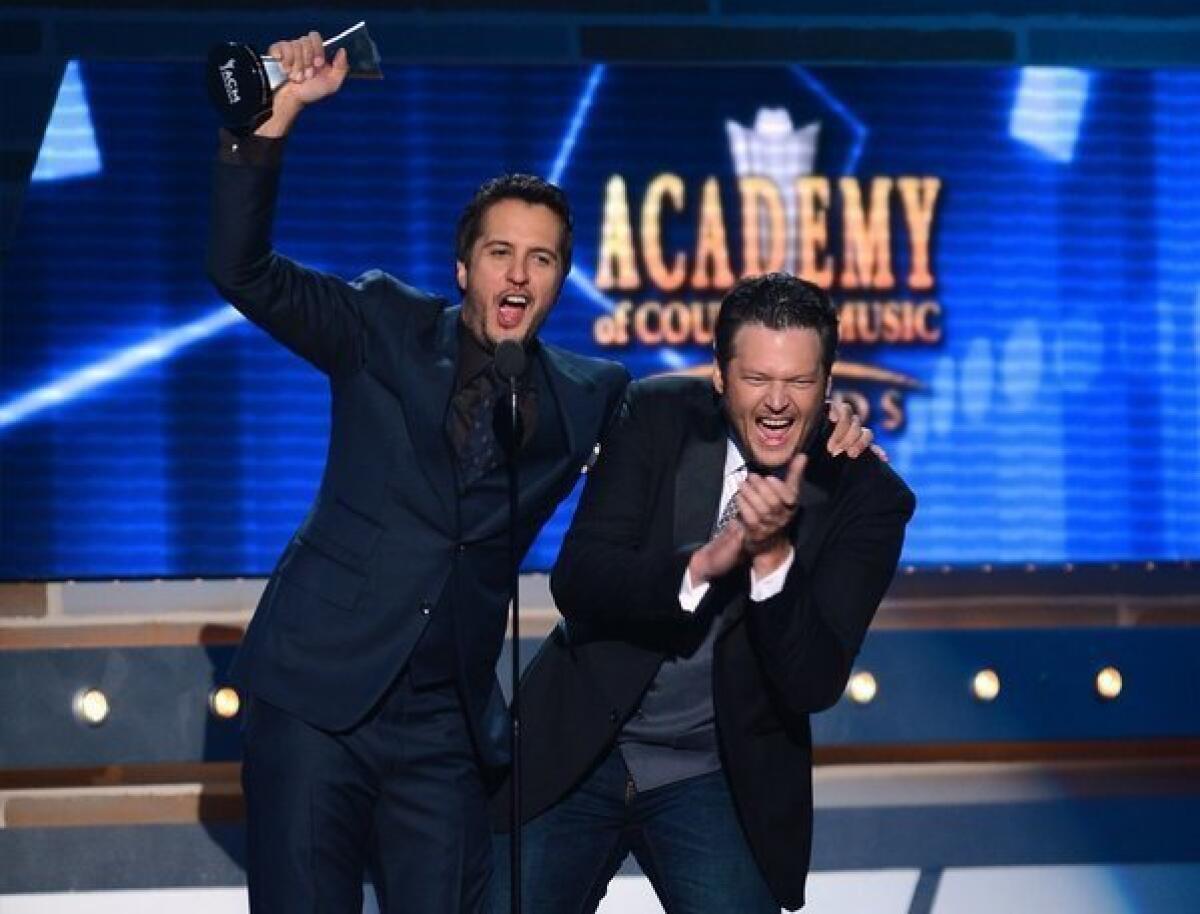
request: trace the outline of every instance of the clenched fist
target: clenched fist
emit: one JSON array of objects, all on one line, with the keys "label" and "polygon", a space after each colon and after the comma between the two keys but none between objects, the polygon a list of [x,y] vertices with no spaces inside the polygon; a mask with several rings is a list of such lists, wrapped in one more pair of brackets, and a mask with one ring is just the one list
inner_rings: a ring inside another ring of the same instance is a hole
[{"label": "clenched fist", "polygon": [[275,42],[268,48],[268,54],[277,61],[289,80],[274,93],[272,117],[255,131],[260,135],[277,137],[285,135],[302,109],[306,106],[336,93],[340,88],[350,70],[345,49],[340,49],[332,61],[326,60],[321,35],[314,30],[301,38]]}]

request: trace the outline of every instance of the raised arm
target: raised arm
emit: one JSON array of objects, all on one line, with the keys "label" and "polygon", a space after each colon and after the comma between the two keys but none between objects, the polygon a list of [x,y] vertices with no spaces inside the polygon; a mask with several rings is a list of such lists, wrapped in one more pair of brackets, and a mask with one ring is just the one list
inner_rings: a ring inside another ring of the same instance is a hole
[{"label": "raised arm", "polygon": [[213,207],[207,259],[208,275],[220,293],[243,314],[289,348],[330,375],[349,373],[360,364],[363,351],[363,293],[342,279],[303,267],[273,251],[272,232],[284,143],[303,108],[338,92],[349,69],[342,50],[334,61],[324,61],[320,36],[315,32],[296,40],[277,42],[269,50],[289,75],[289,81],[275,93],[271,117],[252,134],[243,137],[221,130],[219,154],[214,173]]}]

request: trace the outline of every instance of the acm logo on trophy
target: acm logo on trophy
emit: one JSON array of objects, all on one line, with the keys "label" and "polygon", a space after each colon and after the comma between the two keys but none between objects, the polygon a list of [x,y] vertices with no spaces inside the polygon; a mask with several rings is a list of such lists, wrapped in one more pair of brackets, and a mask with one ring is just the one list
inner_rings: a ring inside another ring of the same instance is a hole
[{"label": "acm logo on trophy", "polygon": [[[692,183],[671,170],[659,170],[644,181],[631,182],[621,173],[610,174],[604,187],[595,288],[613,300],[612,311],[593,322],[593,340],[602,347],[710,346],[721,295],[740,277],[778,270],[793,272],[829,290],[839,308],[841,357],[834,368],[834,398],[849,400],[863,420],[894,434],[905,427],[906,395],[924,388],[918,379],[875,362],[877,350],[940,345],[944,325],[931,252],[943,181],[930,175],[826,175],[814,173],[823,124],[817,119],[797,128],[787,107],[759,107],[751,125],[727,117],[723,125],[729,160],[711,172],[726,171],[725,180],[713,174]],[[707,375],[708,364],[683,370]]]},{"label": "acm logo on trophy", "polygon": [[[273,93],[288,80],[278,62],[260,54],[247,44],[228,42],[211,47],[207,61],[207,88],[209,97],[226,127],[235,133],[251,132],[271,116]],[[346,49],[350,78],[381,79],[380,56],[364,22],[360,22],[322,43],[327,59],[331,59],[341,49]]]}]

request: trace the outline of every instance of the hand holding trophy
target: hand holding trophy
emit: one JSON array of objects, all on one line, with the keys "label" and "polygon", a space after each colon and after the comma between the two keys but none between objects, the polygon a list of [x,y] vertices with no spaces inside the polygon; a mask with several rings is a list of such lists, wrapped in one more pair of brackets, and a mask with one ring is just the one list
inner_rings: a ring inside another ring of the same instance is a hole
[{"label": "hand holding trophy", "polygon": [[296,40],[275,42],[264,58],[248,45],[232,42],[213,46],[208,55],[208,92],[226,127],[237,133],[253,131],[271,119],[277,105],[295,106],[292,115],[305,105],[335,93],[346,76],[382,79],[379,54],[362,21],[324,43],[316,31]]}]

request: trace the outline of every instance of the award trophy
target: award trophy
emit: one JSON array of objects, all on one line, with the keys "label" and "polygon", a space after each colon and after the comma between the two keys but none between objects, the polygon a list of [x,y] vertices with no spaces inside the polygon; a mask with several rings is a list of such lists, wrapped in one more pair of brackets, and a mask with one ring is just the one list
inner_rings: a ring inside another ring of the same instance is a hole
[{"label": "award trophy", "polygon": [[[278,61],[261,55],[244,43],[229,42],[214,46],[208,54],[207,79],[209,98],[220,114],[225,126],[237,133],[252,131],[271,117],[273,92],[288,81]],[[350,77],[380,79],[382,75],[378,51],[366,28],[365,22],[360,22],[323,43],[326,62],[331,62],[339,49],[346,49]]]}]

